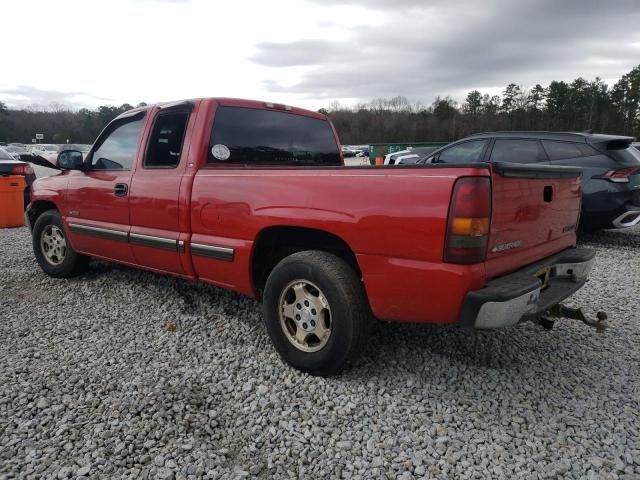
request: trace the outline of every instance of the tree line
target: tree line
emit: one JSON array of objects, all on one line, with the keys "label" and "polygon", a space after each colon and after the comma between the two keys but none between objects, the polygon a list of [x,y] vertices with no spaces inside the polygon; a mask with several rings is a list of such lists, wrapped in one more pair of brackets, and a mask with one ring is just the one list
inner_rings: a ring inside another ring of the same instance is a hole
[{"label": "tree line", "polygon": [[[362,144],[380,142],[452,141],[476,132],[502,130],[536,130],[591,131],[640,137],[640,64],[610,87],[599,78],[590,81],[580,77],[570,82],[552,81],[547,87],[537,84],[529,88],[513,83],[507,85],[501,95],[491,95],[475,90],[468,93],[464,102],[460,105],[450,97],[437,97],[431,105],[409,102],[405,97],[381,98],[348,109],[335,101],[327,108],[319,111],[330,116],[343,144]],[[134,107],[128,104],[118,106],[102,106],[95,110],[83,109],[74,112],[58,104],[47,111],[32,109],[9,109],[0,101],[0,141],[30,143],[35,133],[43,133],[45,143],[91,143],[111,119]]]},{"label": "tree line", "polygon": [[405,97],[381,98],[347,109],[336,102],[320,112],[330,115],[343,144],[364,144],[369,142],[442,141],[453,141],[473,133],[486,131],[511,130],[589,131],[640,137],[640,65],[623,75],[611,88],[599,78],[590,81],[580,77],[570,82],[553,81],[545,87],[539,84],[529,88],[513,83],[506,86],[501,95],[491,95],[475,90],[469,92],[461,105],[449,97],[437,98],[431,105],[411,104]]},{"label": "tree line", "polygon": [[[53,105],[50,109],[45,111],[33,108],[27,109],[8,109],[4,103],[0,101],[0,141],[7,142],[31,143],[36,133],[43,134],[44,139],[38,143],[92,143],[99,133],[108,123],[119,115],[133,108],[131,104],[124,104],[118,107],[114,106],[101,106],[95,110],[83,108],[77,111],[73,111],[60,104]],[[144,106],[144,102],[137,105]]]}]

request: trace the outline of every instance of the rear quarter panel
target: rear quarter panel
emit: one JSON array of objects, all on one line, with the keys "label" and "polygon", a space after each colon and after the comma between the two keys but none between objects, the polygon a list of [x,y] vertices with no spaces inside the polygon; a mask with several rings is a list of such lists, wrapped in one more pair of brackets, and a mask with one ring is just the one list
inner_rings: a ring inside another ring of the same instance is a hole
[{"label": "rear quarter panel", "polygon": [[193,256],[194,268],[199,277],[206,281],[252,295],[251,262],[255,239],[263,229],[272,226],[296,226],[322,230],[338,236],[349,245],[357,257],[372,309],[378,318],[406,321],[452,322],[456,320],[464,294],[471,288],[480,288],[484,280],[483,265],[469,266],[443,265],[442,259],[446,222],[453,183],[462,175],[488,175],[488,170],[472,168],[367,168],[235,169],[214,167],[200,169],[194,177],[191,214],[192,242],[235,249],[234,262],[228,262]]}]

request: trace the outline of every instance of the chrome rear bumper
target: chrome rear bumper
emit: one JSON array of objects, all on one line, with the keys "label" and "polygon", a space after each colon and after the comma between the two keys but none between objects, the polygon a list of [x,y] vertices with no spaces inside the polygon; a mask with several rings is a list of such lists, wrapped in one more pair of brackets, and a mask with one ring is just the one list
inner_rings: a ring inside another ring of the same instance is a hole
[{"label": "chrome rear bumper", "polygon": [[469,292],[465,298],[459,324],[480,329],[495,329],[514,325],[529,318],[535,318],[571,295],[586,283],[595,259],[595,251],[577,247],[554,255],[521,270],[489,282],[485,288]]}]

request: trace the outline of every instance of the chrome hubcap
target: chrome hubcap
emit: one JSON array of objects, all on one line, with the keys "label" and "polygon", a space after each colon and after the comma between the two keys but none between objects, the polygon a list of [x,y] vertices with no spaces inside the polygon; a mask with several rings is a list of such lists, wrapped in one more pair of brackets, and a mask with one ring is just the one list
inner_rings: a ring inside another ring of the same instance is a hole
[{"label": "chrome hubcap", "polygon": [[67,249],[66,240],[62,231],[56,225],[47,225],[41,234],[40,243],[41,250],[47,262],[52,265],[57,266],[63,263]]},{"label": "chrome hubcap", "polygon": [[298,349],[305,352],[316,352],[323,348],[330,338],[332,326],[332,317],[328,301],[322,291],[314,284],[305,280],[294,280],[283,289],[279,301],[279,315],[281,327],[288,341]]}]

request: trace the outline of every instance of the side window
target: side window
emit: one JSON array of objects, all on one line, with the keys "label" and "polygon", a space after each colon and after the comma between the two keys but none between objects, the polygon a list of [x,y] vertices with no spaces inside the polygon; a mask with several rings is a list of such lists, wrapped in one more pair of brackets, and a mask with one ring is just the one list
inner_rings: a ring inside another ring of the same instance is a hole
[{"label": "side window", "polygon": [[547,140],[543,140],[542,142],[550,160],[558,160],[574,158],[584,156],[579,147],[579,144],[570,142],[564,142]]},{"label": "side window", "polygon": [[496,139],[491,155],[491,162],[530,163],[547,160],[537,140],[507,139]]},{"label": "side window", "polygon": [[481,162],[482,158],[482,154],[488,141],[486,140],[475,140],[462,143],[451,147],[441,152],[438,158],[438,162],[447,163],[457,163],[461,164]]},{"label": "side window", "polygon": [[190,113],[186,111],[174,112],[160,113],[157,117],[154,124],[149,141],[144,162],[144,168],[175,168],[179,164],[186,128]]},{"label": "side window", "polygon": [[143,124],[143,118],[137,118],[121,124],[114,128],[94,151],[92,155],[91,164],[91,170],[129,170],[134,162],[136,156],[138,141]]},{"label": "side window", "polygon": [[337,143],[332,129],[327,121],[279,111],[234,107],[217,107],[209,147],[208,164],[261,165],[316,165],[323,166],[340,165],[340,156]]}]

